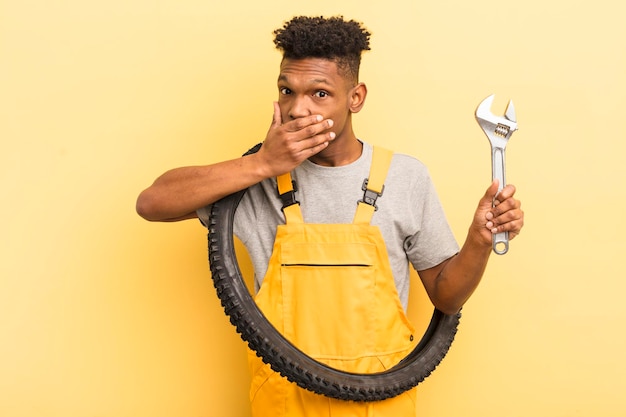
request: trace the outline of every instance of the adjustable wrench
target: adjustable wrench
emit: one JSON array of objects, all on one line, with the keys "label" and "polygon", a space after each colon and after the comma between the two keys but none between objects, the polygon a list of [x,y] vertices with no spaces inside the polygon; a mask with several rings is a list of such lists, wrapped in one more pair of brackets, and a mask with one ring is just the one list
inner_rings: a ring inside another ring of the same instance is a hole
[{"label": "adjustable wrench", "polygon": [[[491,113],[491,107],[495,96],[492,94],[481,102],[477,108],[475,114],[476,119],[490,141],[492,152],[492,178],[499,180],[498,194],[503,189],[506,184],[505,179],[505,149],[508,141],[513,133],[517,128],[516,118],[514,106],[512,100],[508,102],[504,117],[495,115]],[[493,249],[496,254],[503,255],[508,251],[509,243],[508,232],[501,232],[493,235]]]}]

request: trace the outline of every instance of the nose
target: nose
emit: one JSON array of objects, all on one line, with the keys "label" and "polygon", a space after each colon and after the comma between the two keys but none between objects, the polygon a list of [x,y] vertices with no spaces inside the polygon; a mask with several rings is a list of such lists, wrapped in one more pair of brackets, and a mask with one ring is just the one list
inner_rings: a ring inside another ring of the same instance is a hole
[{"label": "nose", "polygon": [[295,119],[307,116],[311,114],[311,113],[307,104],[307,97],[303,96],[295,96],[292,101],[291,106],[288,112],[289,119]]}]

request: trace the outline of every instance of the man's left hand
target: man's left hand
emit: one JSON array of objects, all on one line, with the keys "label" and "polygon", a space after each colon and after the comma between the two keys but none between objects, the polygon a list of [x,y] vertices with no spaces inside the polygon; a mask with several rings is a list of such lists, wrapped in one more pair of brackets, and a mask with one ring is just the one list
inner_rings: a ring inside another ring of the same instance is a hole
[{"label": "man's left hand", "polygon": [[509,232],[509,239],[515,238],[520,232],[524,224],[524,213],[521,209],[521,202],[514,197],[516,190],[515,186],[511,184],[506,185],[500,192],[497,191],[499,186],[498,180],[494,180],[481,199],[477,208],[471,228],[471,233],[480,236],[481,241],[486,245],[492,245],[492,235],[496,233]]}]

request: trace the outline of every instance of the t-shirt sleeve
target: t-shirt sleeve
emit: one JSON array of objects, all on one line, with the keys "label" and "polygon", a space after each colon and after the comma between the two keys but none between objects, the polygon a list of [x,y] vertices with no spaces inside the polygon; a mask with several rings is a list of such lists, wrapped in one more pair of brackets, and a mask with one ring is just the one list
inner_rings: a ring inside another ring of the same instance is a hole
[{"label": "t-shirt sleeve", "polygon": [[411,198],[413,214],[416,224],[416,232],[404,240],[404,249],[410,262],[417,271],[424,270],[435,266],[458,253],[459,247],[446,218],[445,214],[431,179],[429,175],[425,175],[413,189]]},{"label": "t-shirt sleeve", "polygon": [[196,215],[197,213],[198,218],[204,227],[208,227],[209,222],[209,218],[211,209],[211,205],[210,205],[203,207],[196,210]]},{"label": "t-shirt sleeve", "polygon": [[[236,236],[245,242],[247,239],[248,234],[252,232],[249,227],[241,227],[242,224],[247,225],[255,224],[257,220],[256,217],[257,210],[255,210],[250,197],[249,196],[252,192],[248,191],[242,198],[238,204],[235,214],[235,218],[233,224],[233,231]],[[196,213],[203,226],[208,227],[212,205],[208,205],[196,210]]]}]

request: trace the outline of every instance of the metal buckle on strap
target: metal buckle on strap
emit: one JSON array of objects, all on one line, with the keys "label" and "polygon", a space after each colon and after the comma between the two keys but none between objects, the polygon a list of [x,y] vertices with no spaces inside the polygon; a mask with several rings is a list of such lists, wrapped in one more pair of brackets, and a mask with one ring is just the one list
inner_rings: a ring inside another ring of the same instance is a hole
[{"label": "metal buckle on strap", "polygon": [[300,203],[295,197],[295,193],[297,190],[296,180],[292,180],[292,187],[293,189],[282,194],[278,194],[282,202],[282,209],[286,209],[285,208],[295,204],[300,204]]},{"label": "metal buckle on strap", "polygon": [[384,184],[380,192],[380,193],[367,188],[368,181],[367,177],[363,183],[362,188],[364,195],[362,200],[358,200],[357,204],[358,203],[364,203],[370,205],[374,207],[375,211],[379,209],[375,203],[378,197],[382,196],[384,189]]}]

